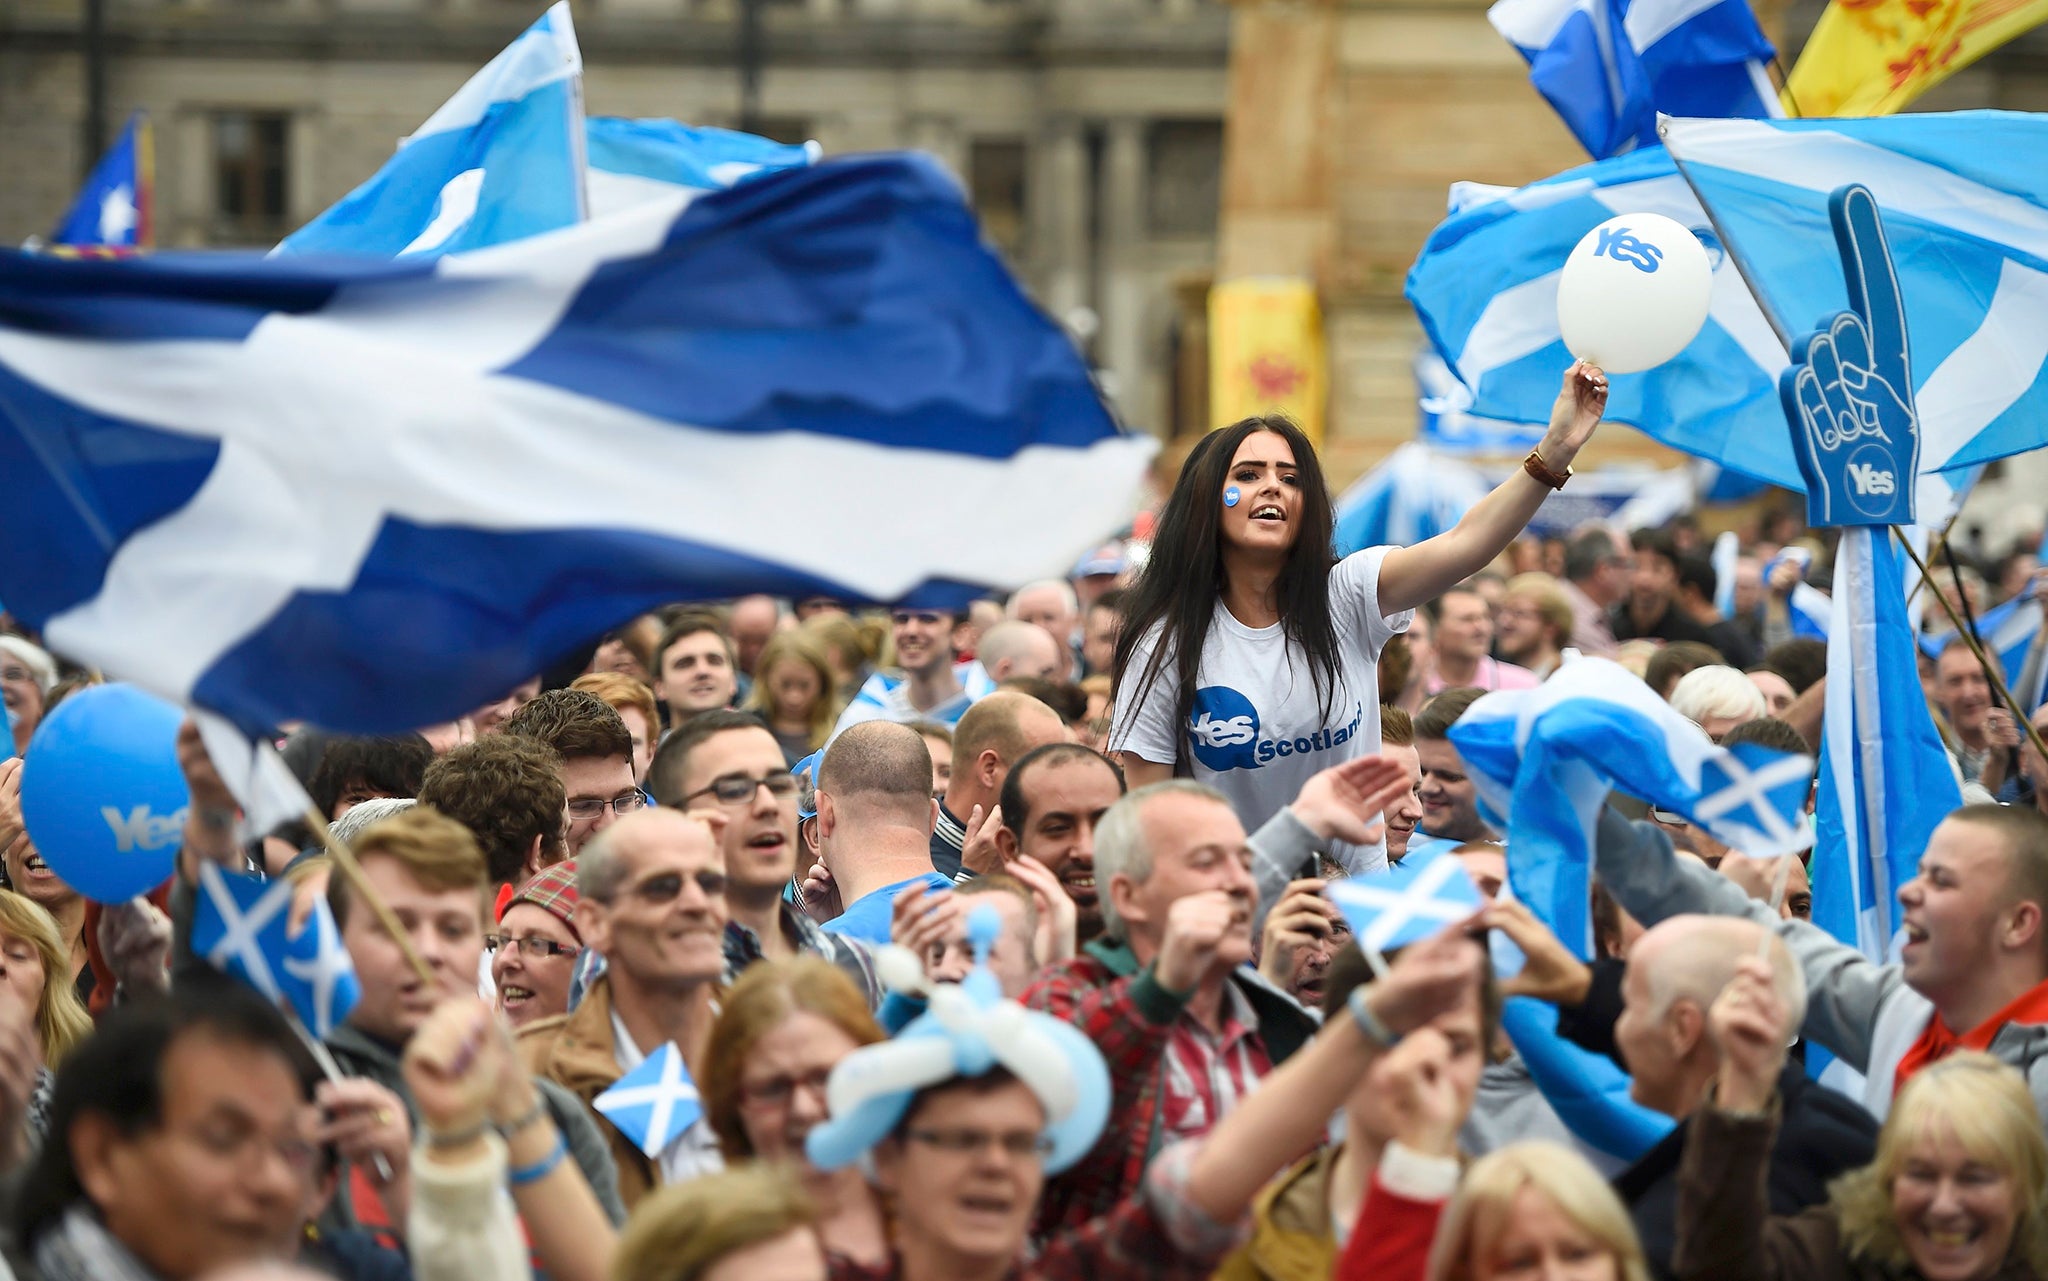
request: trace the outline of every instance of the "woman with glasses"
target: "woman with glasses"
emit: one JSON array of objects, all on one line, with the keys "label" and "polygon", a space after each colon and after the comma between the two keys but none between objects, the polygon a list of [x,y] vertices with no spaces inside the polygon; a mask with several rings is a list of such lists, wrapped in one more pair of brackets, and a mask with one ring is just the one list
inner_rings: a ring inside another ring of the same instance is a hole
[{"label": "woman with glasses", "polygon": [[879,1201],[857,1168],[820,1172],[805,1156],[805,1139],[829,1115],[824,1084],[833,1067],[856,1049],[884,1039],[862,995],[836,966],[818,957],[804,956],[752,966],[728,989],[712,1032],[701,1089],[707,1117],[728,1163],[750,1159],[788,1164],[798,1171],[802,1188],[816,1209],[816,1227],[829,1256],[869,1267],[888,1261],[887,1223]]},{"label": "woman with glasses", "polygon": [[577,897],[574,864],[556,864],[526,881],[500,908],[497,931],[486,936],[497,1008],[515,1028],[545,1017],[567,1013],[570,985],[583,944],[574,920]]},{"label": "woman with glasses", "polygon": [[25,755],[32,735],[46,709],[46,700],[57,679],[57,667],[53,657],[38,646],[18,636],[0,634],[0,703],[4,703],[6,720],[12,731],[12,755]]}]

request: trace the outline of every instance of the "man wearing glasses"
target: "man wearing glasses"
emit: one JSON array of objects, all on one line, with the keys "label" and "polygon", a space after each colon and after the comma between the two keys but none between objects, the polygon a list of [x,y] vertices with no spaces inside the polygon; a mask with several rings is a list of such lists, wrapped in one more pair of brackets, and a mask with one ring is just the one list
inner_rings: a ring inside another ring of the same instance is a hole
[{"label": "man wearing glasses", "polygon": [[782,896],[797,866],[798,778],[787,770],[781,749],[764,723],[751,713],[720,710],[704,712],[664,739],[647,776],[650,788],[661,806],[725,818],[720,840],[727,877],[726,981],[730,982],[754,962],[811,953],[837,964],[875,1007],[881,998],[869,949],[858,941],[827,934]]},{"label": "man wearing glasses", "polygon": [[530,1023],[519,1032],[520,1052],[530,1070],[576,1094],[598,1117],[618,1168],[620,1196],[629,1212],[652,1188],[723,1168],[715,1134],[701,1117],[653,1158],[590,1105],[602,1094],[667,1044],[674,1043],[693,1080],[701,1078],[723,970],[727,880],[723,856],[710,824],[665,807],[631,814],[588,843],[577,861],[575,922],[584,944],[604,958],[607,965],[569,1015]]},{"label": "man wearing glasses", "polygon": [[561,689],[544,692],[519,709],[506,723],[506,731],[550,746],[561,759],[567,821],[565,840],[568,857],[575,860],[587,843],[621,818],[646,805],[646,797],[637,787],[633,772],[631,735],[618,713],[596,696],[580,690]]},{"label": "man wearing glasses", "polygon": [[961,618],[951,611],[899,607],[892,616],[892,636],[899,670],[875,672],[865,683],[842,714],[834,730],[834,737],[856,724],[878,720],[904,724],[922,721],[953,726],[972,703],[994,690],[994,682],[978,663],[958,663],[952,636]]}]

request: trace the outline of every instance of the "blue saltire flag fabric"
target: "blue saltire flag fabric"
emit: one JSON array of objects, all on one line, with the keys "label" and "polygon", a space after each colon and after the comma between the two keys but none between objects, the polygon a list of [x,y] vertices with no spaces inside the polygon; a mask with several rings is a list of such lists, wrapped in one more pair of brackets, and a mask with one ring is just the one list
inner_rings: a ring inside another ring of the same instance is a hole
[{"label": "blue saltire flag fabric", "polygon": [[1417,441],[1446,454],[1520,455],[1541,444],[1548,422],[1486,419],[1470,414],[1471,394],[1434,348],[1425,345],[1414,360],[1419,412]]},{"label": "blue saltire flag fabric", "polygon": [[1766,69],[1776,55],[1745,0],[1499,0],[1488,11],[1489,21],[1529,62],[1532,83],[1596,161],[1656,144],[1657,113],[1706,117],[1778,117],[1784,114]]},{"label": "blue saltire flag fabric", "polygon": [[1080,551],[1126,523],[1155,444],[1118,430],[1072,342],[1028,300],[983,239],[955,181],[927,157],[878,154],[787,170],[694,198],[683,193],[538,238],[426,262],[182,254],[93,263],[0,252],[0,469],[11,489],[0,509],[0,597],[63,654],[182,703],[222,711],[247,731],[303,719],[344,732],[392,732],[451,719],[497,696],[589,638],[664,601],[768,593],[891,601],[936,580],[1003,587],[1062,573]]},{"label": "blue saltire flag fabric", "polygon": [[1368,472],[1340,495],[1336,503],[1334,539],[1339,557],[1368,547],[1388,545],[1409,546],[1449,530],[1494,487],[1480,472],[1459,458],[1442,456],[1420,442],[1407,442],[1397,447],[1380,465]]},{"label": "blue saltire flag fabric", "polygon": [[[1998,655],[2006,681],[2013,683],[2016,696],[2020,693],[2018,686],[2030,649],[2044,626],[2044,610],[2041,602],[2030,588],[1999,605],[1985,611],[1975,619],[1972,634],[1987,651]],[[1957,629],[1944,625],[1943,630],[1920,635],[1920,649],[1928,658],[1937,658],[1959,634]],[[1934,615],[1946,621],[1946,616],[1935,606]],[[1942,571],[1936,568],[1937,582],[1942,580]]]},{"label": "blue saltire flag fabric", "polygon": [[1631,1078],[1610,1059],[1584,1050],[1556,1033],[1557,1007],[1530,997],[1513,997],[1503,1003],[1501,1024],[1546,1100],[1576,1138],[1620,1161],[1633,1162],[1674,1128],[1671,1118],[1635,1102],[1631,1096]]},{"label": "blue saltire flag fabric", "polygon": [[1670,216],[1700,235],[1715,266],[1710,314],[1699,336],[1672,361],[1653,370],[1611,377],[1608,418],[1633,425],[1666,445],[1756,479],[1803,493],[1778,400],[1777,379],[1788,363],[1786,352],[1734,265],[1726,260],[1699,204],[1662,147],[1649,147],[1623,157],[1577,168],[1514,191],[1463,182],[1453,188],[1449,217],[1433,231],[1407,277],[1406,294],[1434,347],[1470,393],[1464,411],[1482,418],[1547,424],[1563,372],[1573,360],[1559,332],[1556,301],[1559,275],[1572,249],[1594,227],[1616,215],[1648,212]]},{"label": "blue saltire flag fabric", "polygon": [[276,247],[278,255],[349,253],[388,258],[458,252],[510,241],[575,224],[586,216],[582,63],[567,0],[560,0],[437,110],[375,175]]},{"label": "blue saltire flag fabric", "polygon": [[122,132],[91,171],[50,238],[55,245],[134,247],[147,244],[153,192],[148,121],[139,111],[130,117]]},{"label": "blue saltire flag fabric", "polygon": [[1601,805],[1616,785],[1656,806],[1684,814],[1725,844],[1756,857],[1802,850],[1813,839],[1803,813],[1812,774],[1812,760],[1749,744],[1722,749],[1618,663],[1585,656],[1569,661],[1535,690],[1491,693],[1475,702],[1449,732],[1474,784],[1482,814],[1509,836],[1504,853],[1515,895],[1581,957],[1591,954],[1589,902],[1594,831]]},{"label": "blue saltire flag fabric", "polygon": [[1907,624],[1899,556],[1883,527],[1852,527],[1843,529],[1835,561],[1836,624],[1828,638],[1828,676],[1815,816],[1816,840],[1810,866],[1815,924],[1882,964],[1900,923],[1896,890],[1914,876],[1932,828],[1963,802],[1920,684],[1912,634]]},{"label": "blue saltire flag fabric", "polygon": [[702,1101],[681,1054],[672,1042],[665,1043],[593,1100],[593,1107],[625,1135],[649,1158],[657,1158],[703,1115]]},{"label": "blue saltire flag fabric", "polygon": [[[1835,189],[1856,182],[1876,196],[1904,301],[1921,431],[1920,471],[1950,472],[2048,444],[2048,119],[2036,114],[1979,111],[1860,119],[1757,121],[1675,119],[1666,122],[1665,140],[1766,307],[1786,333],[1800,334],[1849,305],[1827,204]],[[1938,515],[1922,502],[1917,517],[1925,523]]]},{"label": "blue saltire flag fabric", "polygon": [[191,941],[195,955],[248,985],[274,1003],[288,1002],[297,1019],[314,1037],[323,1039],[345,1020],[360,998],[360,983],[324,897],[313,898],[310,915],[295,936],[287,932],[294,883],[222,871],[216,864],[202,863]]},{"label": "blue saltire flag fabric", "polygon": [[822,154],[815,142],[795,146],[732,130],[686,125],[673,120],[593,117],[586,120],[586,185],[591,217],[599,218],[675,188],[701,192],[726,188],[761,174],[814,164]]}]

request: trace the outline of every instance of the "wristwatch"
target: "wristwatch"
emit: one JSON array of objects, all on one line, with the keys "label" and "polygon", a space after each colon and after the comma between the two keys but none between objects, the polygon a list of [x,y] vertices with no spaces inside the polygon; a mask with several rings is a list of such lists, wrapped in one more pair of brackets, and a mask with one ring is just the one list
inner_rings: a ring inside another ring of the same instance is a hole
[{"label": "wristwatch", "polygon": [[1553,490],[1561,490],[1574,473],[1568,465],[1561,474],[1551,469],[1542,459],[1538,450],[1532,449],[1524,461],[1523,468],[1531,477]]}]

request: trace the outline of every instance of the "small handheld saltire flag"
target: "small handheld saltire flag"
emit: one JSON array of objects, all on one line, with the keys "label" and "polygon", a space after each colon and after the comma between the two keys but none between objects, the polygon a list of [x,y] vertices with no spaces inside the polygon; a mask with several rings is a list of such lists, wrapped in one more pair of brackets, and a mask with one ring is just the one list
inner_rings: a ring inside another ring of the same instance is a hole
[{"label": "small handheld saltire flag", "polygon": [[1410,546],[1452,528],[1465,513],[1494,487],[1477,470],[1463,460],[1441,456],[1424,444],[1411,441],[1398,446],[1381,464],[1361,477],[1338,498],[1336,505],[1335,540],[1340,557],[1367,547],[1386,545]]},{"label": "small handheld saltire flag", "polygon": [[[0,252],[0,548],[0,599],[68,657],[257,731],[298,719],[350,733],[394,732],[463,715],[619,621],[666,601],[752,593],[891,601],[935,580],[997,588],[1064,573],[1077,553],[1126,523],[1155,444],[1118,430],[1071,341],[1027,299],[982,237],[956,182],[927,157],[884,153],[782,171],[692,199],[683,193],[541,237],[424,262],[169,254],[104,263]],[[916,502],[864,502],[881,493],[916,495]],[[620,484],[621,468],[662,483]]]},{"label": "small handheld saltire flag", "polygon": [[1885,116],[1901,110],[1927,90],[2048,17],[2048,1],[2027,0],[1833,0],[1818,19],[1787,82],[1787,97],[1799,115],[1807,118]]},{"label": "small handheld saltire flag", "polygon": [[1488,11],[1489,21],[1529,62],[1532,83],[1596,161],[1655,144],[1657,113],[1715,117],[1771,117],[1784,115],[1766,69],[1776,55],[1745,0],[1498,0]]},{"label": "small handheld saltire flag", "polygon": [[702,1116],[702,1102],[680,1053],[672,1043],[666,1043],[594,1100],[592,1105],[651,1159],[657,1158]]},{"label": "small handheld saltire flag", "polygon": [[1432,344],[1471,394],[1466,412],[1484,418],[1547,424],[1563,372],[1572,361],[1559,332],[1556,300],[1559,275],[1572,249],[1593,227],[1619,214],[1649,212],[1671,216],[1700,235],[1715,266],[1710,316],[1692,344],[1659,368],[1610,378],[1609,419],[1633,425],[1667,446],[1800,493],[1805,488],[1791,453],[1776,386],[1788,356],[1733,263],[1726,260],[1698,202],[1662,148],[1650,147],[1619,158],[1574,169],[1515,191],[1464,183],[1453,189],[1450,216],[1433,231],[1407,277],[1406,292]]},{"label": "small handheld saltire flag", "polygon": [[1491,693],[1476,701],[1449,731],[1489,820],[1509,833],[1505,855],[1515,895],[1581,956],[1591,949],[1589,902],[1593,838],[1600,808],[1614,787],[1692,819],[1720,841],[1754,857],[1772,856],[1805,848],[1813,839],[1802,813],[1813,773],[1811,759],[1746,744],[1724,749],[1656,696],[1641,680],[1611,660],[1583,657],[1567,662],[1536,690]]},{"label": "small handheld saltire flag", "polygon": [[51,243],[62,246],[122,248],[146,248],[153,244],[153,134],[147,117],[139,111],[132,115],[120,135],[89,174],[72,205],[52,233]]},{"label": "small handheld saltire flag", "polygon": [[1836,625],[1828,639],[1828,677],[1815,817],[1817,833],[1811,867],[1815,924],[1882,964],[1901,920],[1895,891],[1914,876],[1932,829],[1962,803],[1960,790],[1923,694],[1905,608],[1898,553],[1883,527],[1843,528],[1835,563]]},{"label": "small handheld saltire flag", "polygon": [[1963,112],[1864,119],[1763,121],[1673,119],[1665,122],[1665,142],[1766,308],[1786,333],[1797,334],[1849,307],[1829,210],[1832,192],[1851,183],[1869,188],[1880,208],[1905,308],[1921,433],[1919,471],[1948,473],[2048,444],[2048,116],[2006,112]]},{"label": "small handheld saltire flag", "polygon": [[567,0],[560,0],[441,106],[375,175],[279,245],[276,254],[351,253],[387,258],[456,252],[506,242],[574,224],[585,216],[582,64]]},{"label": "small handheld saltire flag", "polygon": [[1409,857],[1389,870],[1333,881],[1326,892],[1345,917],[1360,948],[1382,953],[1439,933],[1447,926],[1466,919],[1484,906],[1484,900],[1461,860],[1447,851],[1419,859]]},{"label": "small handheld saltire flag", "polygon": [[295,937],[288,934],[287,923],[295,886],[291,882],[223,872],[216,864],[204,863],[200,869],[200,882],[192,935],[193,951],[217,969],[241,980],[273,1002],[288,1002],[303,1026],[317,1038],[324,1038],[347,1017],[360,997],[360,984],[324,898],[315,897],[309,918]]},{"label": "small handheld saltire flag", "polygon": [[685,125],[673,120],[591,117],[586,121],[587,189],[591,217],[599,218],[677,188],[700,192],[722,189],[764,173],[816,163],[822,153],[815,142],[795,146],[733,130]]}]

